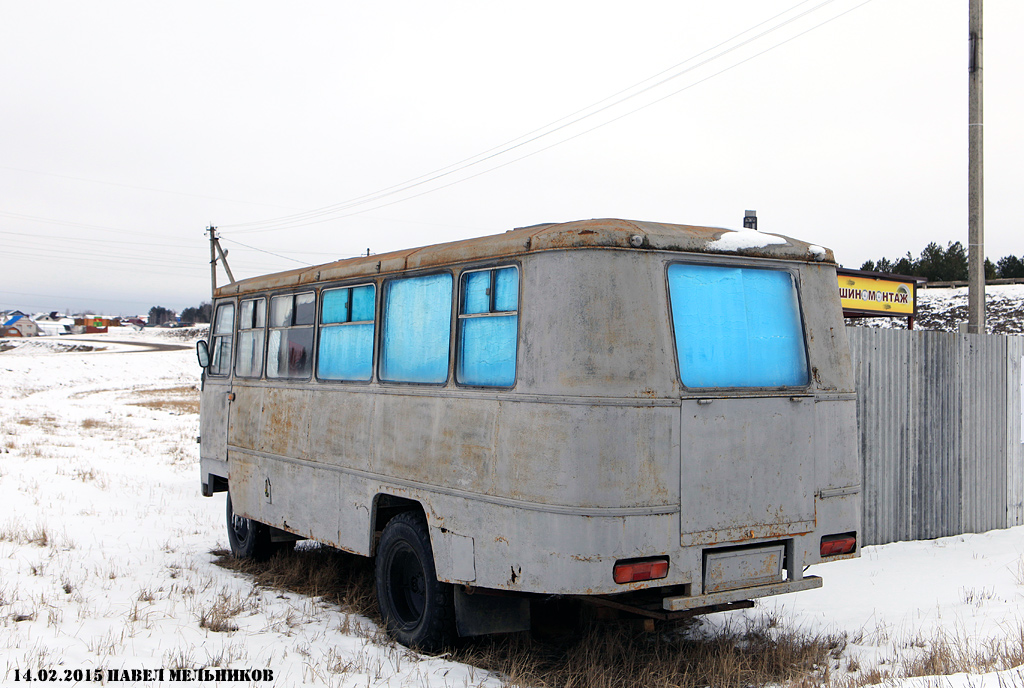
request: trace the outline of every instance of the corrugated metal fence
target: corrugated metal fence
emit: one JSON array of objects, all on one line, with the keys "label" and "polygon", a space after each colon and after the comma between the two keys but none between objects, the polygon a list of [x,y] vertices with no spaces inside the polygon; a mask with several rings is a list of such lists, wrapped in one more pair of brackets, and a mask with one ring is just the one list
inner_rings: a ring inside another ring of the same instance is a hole
[{"label": "corrugated metal fence", "polygon": [[864,544],[879,544],[896,541],[926,539],[1024,524],[1024,449],[1021,425],[1023,338],[994,335],[971,335],[930,331],[887,330],[849,326],[848,331],[855,370],[861,458],[864,469]]}]

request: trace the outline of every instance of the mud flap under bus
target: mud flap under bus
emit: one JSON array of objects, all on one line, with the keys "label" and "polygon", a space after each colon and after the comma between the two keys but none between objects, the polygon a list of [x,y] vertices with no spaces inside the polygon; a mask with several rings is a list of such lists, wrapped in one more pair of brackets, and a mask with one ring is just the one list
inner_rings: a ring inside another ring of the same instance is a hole
[{"label": "mud flap under bus", "polygon": [[466,637],[531,630],[530,602],[526,597],[503,594],[492,591],[470,588],[471,592],[458,585],[453,588],[457,631],[459,636]]}]

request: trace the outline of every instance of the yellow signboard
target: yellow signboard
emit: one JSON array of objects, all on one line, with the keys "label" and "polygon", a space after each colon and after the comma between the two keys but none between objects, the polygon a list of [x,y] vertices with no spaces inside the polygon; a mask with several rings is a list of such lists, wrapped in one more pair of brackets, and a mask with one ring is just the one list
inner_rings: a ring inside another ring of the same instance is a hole
[{"label": "yellow signboard", "polygon": [[841,302],[844,311],[858,311],[876,313],[880,315],[914,315],[914,283],[839,274],[838,279]]}]

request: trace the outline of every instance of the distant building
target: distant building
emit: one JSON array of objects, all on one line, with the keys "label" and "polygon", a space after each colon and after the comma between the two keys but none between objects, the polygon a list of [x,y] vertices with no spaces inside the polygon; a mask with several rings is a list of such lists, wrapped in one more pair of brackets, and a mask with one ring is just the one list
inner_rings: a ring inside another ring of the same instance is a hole
[{"label": "distant building", "polygon": [[56,312],[52,312],[48,314],[36,314],[32,318],[39,328],[41,335],[52,336],[68,334],[72,334],[72,328],[75,324],[74,319],[61,315]]},{"label": "distant building", "polygon": [[39,336],[40,330],[37,324],[26,315],[15,310],[16,315],[12,315],[0,325],[0,337],[22,337]]},{"label": "distant building", "polygon": [[108,331],[108,327],[121,327],[121,321],[119,317],[114,317],[94,315],[85,315],[74,318],[75,332],[88,334],[105,333]]}]

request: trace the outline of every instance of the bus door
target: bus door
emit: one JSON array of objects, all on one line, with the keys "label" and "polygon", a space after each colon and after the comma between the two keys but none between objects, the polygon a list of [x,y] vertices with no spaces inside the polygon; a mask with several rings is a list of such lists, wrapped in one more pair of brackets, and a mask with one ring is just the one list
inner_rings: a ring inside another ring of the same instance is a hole
[{"label": "bus door", "polygon": [[812,531],[815,525],[814,484],[814,399],[806,394],[786,397],[685,399],[682,403],[681,434],[681,544],[685,546],[743,542],[757,538],[773,538]]},{"label": "bus door", "polygon": [[815,518],[814,407],[795,270],[750,264],[706,265],[678,263],[668,265],[668,281],[679,372],[685,391],[681,404],[681,538],[683,546],[743,542],[754,539],[779,537],[813,530]]},{"label": "bus door", "polygon": [[233,395],[231,372],[233,356],[233,338],[235,306],[232,302],[218,304],[216,309],[209,342],[210,362],[205,370],[201,398],[200,455],[202,460],[212,460],[227,463],[227,433],[231,399]]}]

